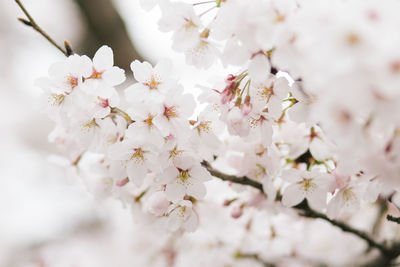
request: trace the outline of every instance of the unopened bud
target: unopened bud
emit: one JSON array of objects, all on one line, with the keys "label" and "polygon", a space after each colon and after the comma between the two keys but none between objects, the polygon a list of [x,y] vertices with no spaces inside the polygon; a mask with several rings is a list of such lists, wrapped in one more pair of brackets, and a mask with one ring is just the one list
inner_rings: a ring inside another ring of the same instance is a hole
[{"label": "unopened bud", "polygon": [[27,20],[22,18],[18,18],[19,21],[28,26],[33,26],[31,22]]},{"label": "unopened bud", "polygon": [[231,213],[231,217],[236,219],[242,216],[243,214],[243,210],[240,206],[236,206],[232,209]]},{"label": "unopened bud", "polygon": [[125,185],[129,182],[129,178],[127,177],[119,181],[117,181],[116,185],[120,187],[124,186]]}]

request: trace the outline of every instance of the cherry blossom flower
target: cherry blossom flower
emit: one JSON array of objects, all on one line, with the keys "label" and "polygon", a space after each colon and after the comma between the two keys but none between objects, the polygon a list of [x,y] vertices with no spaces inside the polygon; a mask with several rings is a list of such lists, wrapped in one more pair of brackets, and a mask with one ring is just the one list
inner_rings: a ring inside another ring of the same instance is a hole
[{"label": "cherry blossom flower", "polygon": [[297,205],[306,198],[311,207],[316,208],[320,210],[326,206],[328,187],[330,177],[328,174],[317,171],[312,170],[311,172],[307,171],[303,171],[295,169],[291,169],[283,172],[281,178],[290,183],[285,189],[282,196],[282,201],[283,205],[290,207]]},{"label": "cherry blossom flower", "polygon": [[206,189],[203,183],[211,178],[209,173],[198,163],[192,158],[188,157],[183,158],[177,162],[175,166],[167,168],[163,173],[162,182],[166,184],[166,193],[168,198],[172,201],[178,201],[182,199],[186,195],[192,196],[197,199],[203,199],[206,193]]},{"label": "cherry blossom flower", "polygon": [[139,82],[134,84],[125,90],[125,94],[129,102],[139,102],[145,99],[153,99],[158,101],[162,101],[165,95],[169,89],[175,85],[171,77],[171,62],[166,60],[164,61],[160,61],[154,68],[147,62],[140,62],[137,60],[131,63],[131,68],[134,74],[135,79]]}]

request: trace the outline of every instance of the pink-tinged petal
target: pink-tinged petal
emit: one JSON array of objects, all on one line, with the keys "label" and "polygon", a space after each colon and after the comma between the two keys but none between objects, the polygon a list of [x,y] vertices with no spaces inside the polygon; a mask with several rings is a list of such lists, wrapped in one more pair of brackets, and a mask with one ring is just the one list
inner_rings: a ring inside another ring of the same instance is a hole
[{"label": "pink-tinged petal", "polygon": [[[162,171],[157,155],[151,152],[148,153],[147,152],[145,156],[146,160],[146,165],[148,169],[155,173],[158,173]],[[157,139],[154,139],[154,142],[151,144],[159,144],[160,139],[159,138],[157,143]],[[149,134],[146,136],[151,137],[152,137],[151,133],[149,136]],[[163,139],[160,136],[161,140]]]},{"label": "pink-tinged petal", "polygon": [[95,69],[100,72],[103,71],[104,71],[112,67],[114,63],[113,56],[113,52],[111,48],[107,46],[102,46],[95,54],[93,60],[93,64]]},{"label": "pink-tinged petal", "polygon": [[333,219],[337,217],[339,215],[344,203],[343,202],[343,197],[342,192],[339,191],[330,201],[328,204],[327,210],[327,214],[328,218]]},{"label": "pink-tinged petal", "polygon": [[275,119],[277,119],[281,116],[282,112],[282,103],[281,99],[275,96],[272,96],[269,101],[268,104],[268,111],[271,116]]},{"label": "pink-tinged petal", "polygon": [[183,198],[186,193],[186,191],[184,187],[180,184],[174,182],[170,184],[167,184],[166,188],[166,192],[167,198],[171,201],[176,202],[183,199]]},{"label": "pink-tinged petal", "polygon": [[168,167],[168,168],[164,170],[164,172],[159,175],[158,175],[160,183],[166,184],[171,183],[175,181],[179,174],[179,171],[174,167]]},{"label": "pink-tinged petal", "polygon": [[210,174],[205,168],[199,165],[196,165],[192,167],[190,171],[190,175],[194,178],[200,181],[207,181],[212,179],[212,178]]},{"label": "pink-tinged petal", "polygon": [[202,199],[205,197],[206,193],[206,188],[204,184],[200,182],[195,182],[195,180],[193,179],[191,180],[193,184],[187,188],[187,193],[191,196],[192,196],[197,199]]},{"label": "pink-tinged petal", "polygon": [[99,107],[97,108],[96,108],[94,113],[93,116],[95,118],[103,118],[107,116],[110,112],[110,107],[104,107],[106,108]]},{"label": "pink-tinged petal", "polygon": [[120,97],[117,91],[114,91],[109,99],[109,106],[111,107],[115,107],[119,105],[120,101]]},{"label": "pink-tinged petal", "polygon": [[289,182],[293,183],[301,180],[302,172],[301,170],[290,168],[292,169],[284,170],[282,173],[281,178],[286,181]]},{"label": "pink-tinged petal", "polygon": [[314,138],[310,145],[310,151],[314,158],[320,161],[324,161],[331,157],[332,157],[333,153],[331,148],[332,148],[328,143],[324,142],[319,138]]},{"label": "pink-tinged petal", "polygon": [[85,56],[81,56],[80,63],[78,67],[77,65],[77,71],[80,75],[80,76],[84,77],[88,77],[91,75],[93,71],[92,62],[89,57]]},{"label": "pink-tinged petal", "polygon": [[176,211],[172,211],[170,215],[168,217],[168,226],[167,226],[169,230],[174,231],[178,230],[181,225],[183,221],[181,217],[180,217]]},{"label": "pink-tinged petal", "polygon": [[308,106],[307,106],[301,102],[297,103],[293,106],[294,107],[289,108],[288,113],[291,119],[296,122],[303,122],[307,121],[309,110]]},{"label": "pink-tinged petal", "polygon": [[198,216],[192,209],[192,211],[189,218],[187,220],[183,225],[183,227],[186,231],[191,232],[195,231],[197,229],[199,222]]},{"label": "pink-tinged petal", "polygon": [[185,94],[181,96],[180,102],[181,106],[180,109],[182,114],[180,114],[180,117],[185,118],[186,118],[190,117],[193,113],[196,107],[196,103],[192,95],[188,94]]},{"label": "pink-tinged petal", "polygon": [[251,61],[248,68],[249,74],[250,77],[252,81],[256,83],[260,83],[266,80],[268,77],[270,73],[271,67],[269,63],[268,59],[266,56],[262,54],[257,54]]},{"label": "pink-tinged petal", "polygon": [[142,101],[148,94],[148,88],[144,85],[140,83],[136,83],[128,87],[125,91],[125,96],[128,102],[133,102],[133,103]]},{"label": "pink-tinged petal", "polygon": [[144,165],[131,162],[127,167],[127,173],[129,178],[135,185],[140,186],[143,182],[143,181],[147,174],[147,169]]},{"label": "pink-tinged petal", "polygon": [[125,160],[129,159],[130,151],[129,152],[127,148],[125,143],[116,143],[109,148],[108,152],[108,156],[113,160]]},{"label": "pink-tinged petal", "polygon": [[153,73],[153,69],[150,63],[146,62],[147,61],[141,62],[137,60],[136,60],[132,62],[130,66],[133,72],[135,80],[141,83],[144,82],[145,82],[149,79],[150,79]]},{"label": "pink-tinged petal", "polygon": [[306,197],[311,208],[315,209],[320,211],[321,210],[326,207],[327,196],[327,192],[318,188],[308,193]]},{"label": "pink-tinged petal", "polygon": [[120,161],[111,161],[109,170],[110,172],[110,176],[114,178],[116,180],[121,180],[125,178],[126,178],[127,174],[126,173],[126,169],[122,162]]},{"label": "pink-tinged petal", "polygon": [[290,86],[289,88],[289,83],[287,79],[283,77],[281,77],[277,79],[276,80],[274,83],[274,93],[277,97],[281,99],[286,98],[289,92]]},{"label": "pink-tinged petal", "polygon": [[102,77],[109,85],[114,86],[118,85],[124,82],[126,78],[125,76],[125,72],[124,70],[117,67],[113,67],[111,68],[106,70],[102,75]]},{"label": "pink-tinged petal", "polygon": [[[175,167],[176,166],[182,169],[182,170],[186,170],[190,169],[194,166],[195,162],[195,161],[192,157],[188,156],[183,156],[185,157],[180,157],[176,159],[175,163]],[[190,172],[192,172],[191,169]]]},{"label": "pink-tinged petal", "polygon": [[166,213],[169,207],[170,202],[168,200],[164,191],[158,191],[154,193],[148,198],[148,206],[149,212],[157,216],[161,216]]},{"label": "pink-tinged petal", "polygon": [[271,123],[267,122],[263,122],[261,126],[261,132],[262,140],[263,144],[268,145],[270,145],[272,141],[273,130],[272,125]]},{"label": "pink-tinged petal", "polygon": [[298,184],[292,184],[287,187],[286,187],[284,193],[283,191],[282,203],[284,206],[291,207],[296,205],[303,201],[303,200],[305,197],[305,192],[300,189]]}]

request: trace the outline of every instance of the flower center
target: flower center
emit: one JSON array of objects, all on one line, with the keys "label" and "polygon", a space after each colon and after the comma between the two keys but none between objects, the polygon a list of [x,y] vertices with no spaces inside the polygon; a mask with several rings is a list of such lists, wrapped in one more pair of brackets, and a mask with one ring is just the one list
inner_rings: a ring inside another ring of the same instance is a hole
[{"label": "flower center", "polygon": [[103,72],[100,72],[93,68],[93,71],[90,77],[86,78],[89,79],[101,79],[102,77]]},{"label": "flower center", "polygon": [[170,118],[174,118],[178,117],[178,114],[176,106],[172,106],[168,107],[169,106],[164,106],[164,113],[163,115],[169,120]]},{"label": "flower center", "polygon": [[200,122],[198,126],[195,128],[198,130],[198,134],[201,135],[201,133],[207,133],[211,130],[211,126],[210,128],[211,121],[203,121],[201,122]]},{"label": "flower center", "polygon": [[130,160],[131,160],[138,164],[143,164],[145,160],[144,155],[145,151],[140,148],[134,148],[133,150],[133,154],[131,155]]},{"label": "flower center", "polygon": [[317,185],[314,183],[312,178],[303,178],[303,180],[297,183],[301,184],[301,189],[307,193],[312,192],[317,188]]},{"label": "flower center", "polygon": [[76,87],[77,85],[78,87],[78,78],[71,75],[67,76],[67,82],[71,87],[72,88]]},{"label": "flower center", "polygon": [[154,115],[150,114],[148,114],[148,117],[144,120],[143,121],[148,127],[150,130],[153,126],[153,121]]},{"label": "flower center", "polygon": [[109,107],[109,100],[107,99],[108,98],[104,99],[100,97],[98,97],[99,102],[99,106],[103,108]]},{"label": "flower center", "polygon": [[153,75],[148,81],[143,84],[148,87],[150,90],[154,90],[158,89],[158,85],[161,84],[161,81],[158,81]]},{"label": "flower center", "polygon": [[49,97],[48,101],[51,106],[57,106],[61,105],[61,104],[64,100],[65,99],[65,95],[61,94],[51,94]]}]

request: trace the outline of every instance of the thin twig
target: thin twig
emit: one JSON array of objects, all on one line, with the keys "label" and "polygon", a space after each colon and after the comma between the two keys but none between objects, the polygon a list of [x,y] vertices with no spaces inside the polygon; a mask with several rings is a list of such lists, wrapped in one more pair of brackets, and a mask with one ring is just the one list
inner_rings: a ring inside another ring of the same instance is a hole
[{"label": "thin twig", "polygon": [[17,19],[26,25],[31,27],[45,38],[54,46],[66,56],[68,56],[71,54],[69,53],[68,53],[67,49],[64,49],[60,46],[45,32],[41,29],[41,28],[36,22],[20,1],[21,0],[15,0],[15,1],[26,16],[29,19],[27,20],[26,20],[22,18]]}]

